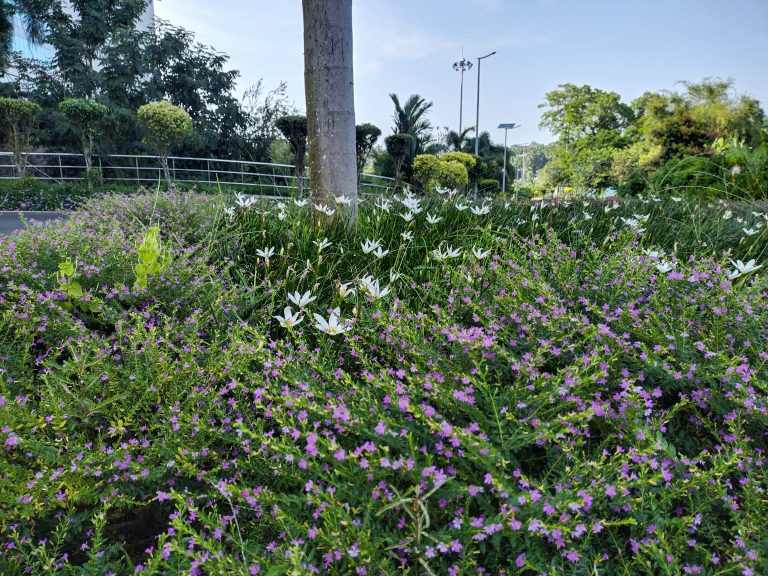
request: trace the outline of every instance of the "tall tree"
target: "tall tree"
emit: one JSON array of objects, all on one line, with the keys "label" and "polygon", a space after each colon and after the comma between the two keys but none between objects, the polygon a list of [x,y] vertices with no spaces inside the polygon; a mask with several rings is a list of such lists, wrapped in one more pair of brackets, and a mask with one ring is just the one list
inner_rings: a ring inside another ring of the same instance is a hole
[{"label": "tall tree", "polygon": [[356,222],[358,199],[356,156],[353,68],[352,0],[303,0],[304,53],[305,61],[305,86],[310,176],[315,200],[328,204],[336,194],[350,198],[348,209],[351,222]]},{"label": "tall tree", "polygon": [[14,21],[15,17],[19,18],[23,27],[25,35],[30,43],[38,44],[42,42],[44,31],[43,23],[39,16],[40,0],[0,0],[0,75],[6,71],[10,62],[14,29]]}]

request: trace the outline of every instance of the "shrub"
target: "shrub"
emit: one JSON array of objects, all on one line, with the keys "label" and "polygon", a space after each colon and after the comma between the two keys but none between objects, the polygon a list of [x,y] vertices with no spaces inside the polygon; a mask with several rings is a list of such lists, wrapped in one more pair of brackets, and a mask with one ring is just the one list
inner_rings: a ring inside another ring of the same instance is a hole
[{"label": "shrub", "polygon": [[469,173],[476,165],[479,158],[473,154],[457,151],[445,152],[440,156],[440,160],[446,162],[457,162],[461,164],[466,168]]},{"label": "shrub", "polygon": [[498,179],[487,178],[485,179],[481,179],[479,183],[479,189],[484,192],[489,193],[495,193],[501,191],[501,184]]},{"label": "shrub", "polygon": [[466,188],[469,180],[467,169],[463,163],[452,161],[444,161],[440,160],[440,173],[438,177],[438,186],[450,189],[462,190]]},{"label": "shrub", "polygon": [[170,188],[172,183],[168,165],[168,158],[171,148],[181,142],[182,138],[189,135],[193,132],[192,120],[187,112],[167,101],[155,101],[142,106],[138,109],[137,114],[147,139],[153,144],[161,162],[167,184]]},{"label": "shrub", "polygon": [[416,155],[413,161],[413,171],[416,178],[422,185],[425,191],[429,191],[433,186],[433,184],[441,174],[441,162],[436,156],[429,154]]}]

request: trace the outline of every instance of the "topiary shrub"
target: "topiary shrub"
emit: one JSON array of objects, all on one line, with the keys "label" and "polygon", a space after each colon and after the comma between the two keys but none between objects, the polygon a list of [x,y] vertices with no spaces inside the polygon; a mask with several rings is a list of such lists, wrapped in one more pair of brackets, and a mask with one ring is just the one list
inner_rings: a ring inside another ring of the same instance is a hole
[{"label": "topiary shrub", "polygon": [[85,161],[86,169],[85,179],[87,183],[89,191],[93,190],[94,183],[99,184],[101,180],[101,173],[95,174],[92,167],[93,139],[98,132],[102,121],[107,117],[109,110],[107,106],[91,100],[80,98],[71,98],[63,101],[59,104],[59,109],[73,125],[79,136]]},{"label": "topiary shrub", "polygon": [[479,180],[479,190],[483,192],[490,193],[498,193],[501,189],[501,183],[496,179],[487,178]]},{"label": "topiary shrub", "polygon": [[440,156],[440,160],[446,162],[457,162],[461,164],[466,168],[468,172],[476,166],[478,157],[468,153],[456,151],[447,152]]},{"label": "topiary shrub", "polygon": [[367,123],[356,126],[356,152],[358,179],[363,170],[369,154],[381,134],[381,130],[375,125]]},{"label": "topiary shrub", "polygon": [[469,180],[467,168],[461,162],[449,161],[447,162],[440,160],[440,173],[437,180],[438,186],[446,188],[460,190],[466,188]]},{"label": "topiary shrub", "polygon": [[276,120],[275,125],[289,143],[293,151],[294,159],[294,175],[297,180],[299,193],[300,196],[303,189],[303,181],[307,143],[307,121],[306,116],[298,115],[287,115]]},{"label": "topiary shrub", "polygon": [[0,123],[10,143],[17,175],[21,178],[26,174],[26,162],[23,155],[29,150],[30,135],[36,119],[42,108],[37,104],[23,99],[9,98],[0,98]]},{"label": "topiary shrub", "polygon": [[385,140],[385,146],[388,154],[392,157],[395,167],[395,173],[394,177],[396,182],[399,182],[403,164],[415,140],[411,134],[398,133],[388,136]]},{"label": "topiary shrub", "polygon": [[425,191],[429,191],[433,186],[434,182],[439,178],[441,171],[441,162],[436,156],[429,154],[416,155],[413,161],[413,172],[415,177],[422,185]]},{"label": "topiary shrub", "polygon": [[167,101],[155,101],[142,106],[138,109],[137,114],[145,134],[146,139],[154,146],[160,160],[168,186],[171,187],[171,177],[168,168],[168,156],[172,147],[177,144],[186,136],[190,135],[193,131],[192,119],[187,112]]}]

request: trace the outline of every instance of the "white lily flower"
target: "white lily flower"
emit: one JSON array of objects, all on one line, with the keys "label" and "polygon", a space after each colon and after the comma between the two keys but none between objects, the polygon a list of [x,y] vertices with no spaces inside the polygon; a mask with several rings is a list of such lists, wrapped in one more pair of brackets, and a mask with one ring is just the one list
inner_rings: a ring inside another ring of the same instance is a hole
[{"label": "white lily flower", "polygon": [[487,257],[491,254],[491,250],[482,250],[482,248],[479,248],[475,246],[472,247],[472,252],[476,259],[484,259]]},{"label": "white lily flower", "polygon": [[366,238],[366,240],[361,243],[361,247],[364,254],[369,254],[373,252],[373,251],[381,246],[381,240],[376,240],[374,241]]},{"label": "white lily flower", "polygon": [[301,309],[305,307],[310,303],[316,299],[316,297],[312,295],[310,291],[306,291],[305,293],[300,295],[298,291],[297,291],[292,294],[288,294],[288,299],[297,306]]},{"label": "white lily flower", "polygon": [[456,203],[454,206],[457,211],[464,211],[468,209],[470,207],[467,205],[465,205],[461,203]]},{"label": "white lily flower", "polygon": [[327,320],[318,313],[314,313],[315,322],[315,328],[329,335],[334,335],[343,334],[352,328],[349,322],[341,320],[336,312],[330,314],[329,318]]},{"label": "white lily flower", "polygon": [[404,213],[400,213],[399,216],[405,220],[407,222],[411,222],[416,214],[416,213],[415,213],[411,211]]},{"label": "white lily flower", "polygon": [[319,240],[314,240],[313,242],[317,247],[319,252],[332,245],[332,242],[330,241],[326,238],[323,238]]},{"label": "white lily flower", "polygon": [[369,275],[367,275],[360,279],[361,288],[374,299],[382,298],[390,293],[390,287],[381,288],[378,280]]},{"label": "white lily flower", "polygon": [[429,214],[426,216],[426,220],[428,223],[433,225],[443,220],[443,218],[435,215]]},{"label": "white lily flower", "polygon": [[437,260],[440,261],[459,257],[461,254],[461,250],[447,245],[444,249],[440,247],[431,251],[432,256]]},{"label": "white lily flower", "polygon": [[400,279],[401,275],[397,272],[394,270],[390,270],[389,276],[390,278],[390,282],[393,283]]},{"label": "white lily flower", "polygon": [[298,207],[303,207],[307,205],[309,200],[305,199],[293,199],[293,203]]},{"label": "white lily flower", "polygon": [[728,279],[734,279],[739,277],[750,273],[762,267],[762,265],[755,265],[755,259],[750,259],[746,264],[740,260],[735,261],[729,260],[736,269],[728,274]]},{"label": "white lily flower", "polygon": [[414,233],[411,231],[405,231],[400,234],[402,238],[406,241],[412,241],[414,237]]},{"label": "white lily flower", "polygon": [[235,201],[238,206],[242,208],[248,208],[253,204],[257,202],[257,198],[254,196],[246,195],[240,192],[235,192]]},{"label": "white lily flower", "polygon": [[655,264],[656,269],[661,273],[665,274],[671,271],[675,268],[675,264],[673,262],[669,262],[661,260]]},{"label": "white lily flower", "polygon": [[491,212],[491,206],[487,204],[484,205],[480,206],[473,206],[470,208],[471,212],[475,215],[485,215]]},{"label": "white lily flower", "polygon": [[335,195],[334,200],[337,205],[341,205],[346,206],[351,204],[352,200],[351,198],[345,195],[339,195],[341,196],[336,196]]},{"label": "white lily flower", "polygon": [[588,212],[584,211],[583,212],[583,216],[585,220],[591,220],[592,218],[592,217]]},{"label": "white lily flower", "polygon": [[277,216],[280,221],[286,220],[287,214],[284,210],[279,210]]},{"label": "white lily flower", "polygon": [[293,314],[291,307],[285,307],[283,316],[278,315],[274,317],[280,324],[283,328],[290,329],[298,325],[303,321],[303,317],[300,310]]},{"label": "white lily flower", "polygon": [[329,216],[331,216],[335,213],[335,209],[334,209],[323,204],[313,204],[314,209]]},{"label": "white lily flower", "polygon": [[416,197],[411,194],[406,196],[405,198],[398,199],[399,202],[412,213],[417,214],[421,212],[420,201]]},{"label": "white lily flower", "polygon": [[344,299],[348,296],[354,295],[356,291],[355,288],[351,287],[353,283],[351,281],[346,283],[341,283],[338,291],[340,298]]},{"label": "white lily flower", "polygon": [[726,210],[723,214],[722,218],[725,220],[729,220],[732,216],[732,211],[730,210]]},{"label": "white lily flower", "polygon": [[372,253],[377,259],[381,259],[389,253],[389,250],[384,250],[381,246],[377,246],[373,252]]},{"label": "white lily flower", "polygon": [[273,255],[274,255],[275,248],[273,247],[267,247],[269,248],[259,249],[255,251],[257,256],[258,256],[267,260]]},{"label": "white lily flower", "polygon": [[230,221],[234,220],[235,214],[235,208],[233,207],[229,207],[225,209],[225,211],[230,219]]},{"label": "white lily flower", "polygon": [[675,202],[681,202],[682,200],[682,198],[681,197],[671,196],[670,199]]},{"label": "white lily flower", "polygon": [[384,198],[380,198],[375,204],[376,207],[383,211],[388,212],[390,211],[391,205],[390,201],[388,199]]},{"label": "white lily flower", "polygon": [[758,233],[758,230],[753,228],[743,228],[744,233],[748,236],[752,236]]}]

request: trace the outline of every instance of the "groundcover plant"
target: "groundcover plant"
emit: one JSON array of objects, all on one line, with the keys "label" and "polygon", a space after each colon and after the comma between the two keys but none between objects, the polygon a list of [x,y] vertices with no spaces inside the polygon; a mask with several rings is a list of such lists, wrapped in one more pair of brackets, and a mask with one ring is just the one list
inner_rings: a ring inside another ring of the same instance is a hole
[{"label": "groundcover plant", "polygon": [[[356,574],[660,574],[755,575],[768,573],[768,407],[768,318],[765,208],[755,204],[704,204],[694,200],[650,197],[626,201],[480,202],[444,192],[429,198],[406,193],[365,200],[356,229],[342,219],[343,206],[317,206],[299,199],[280,202],[174,193],[92,200],[66,222],[32,227],[0,241],[0,574]],[[312,218],[318,209],[337,218],[321,226]]]}]

